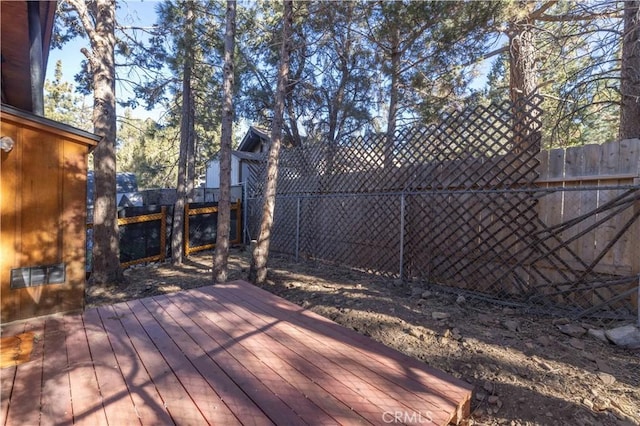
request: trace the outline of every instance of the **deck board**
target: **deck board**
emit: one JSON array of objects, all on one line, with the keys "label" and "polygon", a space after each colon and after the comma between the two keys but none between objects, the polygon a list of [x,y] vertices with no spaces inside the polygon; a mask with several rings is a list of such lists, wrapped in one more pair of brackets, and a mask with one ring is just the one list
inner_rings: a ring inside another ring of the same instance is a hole
[{"label": "deck board", "polygon": [[[317,339],[315,344],[323,346],[325,337],[332,337],[332,349],[342,355],[341,364],[357,371],[362,378],[368,378],[373,385],[377,384],[393,397],[407,404],[412,403],[416,413],[427,410],[435,417],[443,416],[447,417],[453,408],[466,398],[471,398],[466,385],[441,371],[429,367],[420,361],[404,355],[367,337],[339,325],[323,317],[289,302],[254,286],[249,287],[230,285],[216,295],[222,297],[227,294],[236,294],[236,301],[241,299],[244,305],[249,305],[273,314],[273,317],[290,324],[295,324],[301,334],[295,334],[294,338],[300,342],[309,343],[313,341],[310,337]],[[211,295],[211,287],[198,290]],[[380,381],[381,377],[387,381]]]},{"label": "deck board", "polygon": [[[362,414],[373,413],[374,417],[364,416],[374,423],[379,421],[379,412],[406,412],[417,409],[385,393],[386,388],[398,386],[390,382],[384,382],[377,387],[366,381],[347,365],[343,362],[337,362],[334,356],[336,352],[335,343],[328,347],[324,342],[309,338],[300,331],[287,322],[280,321],[276,326],[264,333],[272,338],[270,347],[274,347],[284,359],[299,360],[305,364],[293,364],[294,368],[303,368],[308,371],[309,378],[322,384],[333,392],[341,394],[341,399]],[[248,317],[257,313],[246,310],[242,313]],[[261,320],[266,322],[270,320],[261,315]],[[233,298],[237,303],[241,299]],[[331,350],[329,354],[325,353],[327,349]],[[244,303],[251,303],[245,299]],[[424,409],[423,405],[418,409]]]},{"label": "deck board", "polygon": [[[225,345],[233,342],[223,340],[217,341],[215,337],[215,329],[206,317],[201,312],[193,311],[194,303],[175,303],[167,307],[173,317],[177,319],[189,334],[207,354],[225,373],[261,410],[270,420],[277,424],[303,425],[304,423],[290,406],[286,404],[271,390],[266,386],[243,364],[243,360],[236,359],[227,351]],[[180,302],[181,297],[179,295],[172,300]]]},{"label": "deck board", "polygon": [[[145,304],[150,311],[154,312],[154,316],[162,320],[163,327],[169,335],[200,374],[234,414],[241,423],[247,425],[264,426],[273,424],[253,401],[240,389],[220,366],[214,362],[204,349],[198,343],[197,336],[193,337],[188,333],[189,328],[188,319],[181,316],[181,311],[177,312],[177,307],[170,303],[159,304],[156,298],[144,300]],[[173,313],[178,319],[174,318],[169,312]],[[172,302],[167,297],[166,302]],[[199,333],[200,338],[205,333]]]},{"label": "deck board", "polygon": [[68,425],[73,424],[73,413],[71,399],[67,353],[66,336],[64,321],[60,316],[49,317],[45,322],[44,337],[44,352],[43,359],[46,366],[43,370],[41,404],[41,425]]},{"label": "deck board", "polygon": [[[5,426],[8,415],[9,402],[17,370],[17,366],[12,366],[0,369],[0,424]],[[14,336],[23,333],[25,328],[25,323],[21,322],[22,323],[15,323],[9,324],[5,327],[3,327],[1,337],[10,336]]]},{"label": "deck board", "polygon": [[11,394],[6,425],[17,425],[38,424],[40,420],[40,406],[43,344],[41,337],[43,335],[44,323],[40,318],[25,324],[25,332],[32,331],[35,335],[30,361],[24,363],[17,366],[13,389]]},{"label": "deck board", "polygon": [[2,369],[2,404],[0,410],[1,424],[82,424],[86,425],[115,424],[225,424],[262,425],[283,424],[385,424],[399,416],[406,422],[442,424],[461,419],[468,414],[471,389],[469,385],[320,316],[245,282],[238,281],[224,284],[105,306],[79,314],[30,320],[22,323],[2,325],[3,335],[33,330],[37,335],[31,362]]},{"label": "deck board", "polygon": [[93,309],[87,311],[84,316],[84,321],[88,343],[93,360],[93,365],[107,420],[110,425],[133,424],[141,423],[137,414],[125,380],[120,370],[108,337],[97,310]]},{"label": "deck board", "polygon": [[96,309],[99,315],[112,348],[121,373],[125,380],[136,414],[140,422],[144,424],[172,424],[173,422],[152,380],[140,359],[123,325],[112,306],[107,306]]},{"label": "deck board", "polygon": [[[298,339],[287,338],[294,330],[287,323],[279,321],[268,328],[264,326],[273,323],[273,318],[264,317],[257,312],[245,309],[238,308],[237,315],[247,322],[246,329],[263,328],[263,336],[258,336],[254,345],[258,348],[268,348],[278,359],[287,360],[287,365],[281,369],[288,370],[296,370],[305,376],[306,380],[319,385],[328,393],[339,396],[348,409],[358,413],[362,417],[372,423],[377,423],[380,419],[379,412],[386,412],[406,411],[410,408],[403,405],[373,388],[350,370],[322,355],[327,350],[334,354],[335,346],[317,345],[303,346]],[[227,327],[227,329],[242,330],[242,326],[236,323],[233,327]],[[357,422],[361,420],[357,418],[343,419],[348,423]],[[208,300],[206,305],[213,306],[214,300]],[[367,392],[359,392],[359,389],[367,389]],[[346,418],[353,417],[349,413]]]},{"label": "deck board", "polygon": [[84,325],[83,315],[64,316],[64,322],[66,333],[66,339],[69,376],[73,416],[74,423],[84,423],[99,426],[107,426],[107,421],[98,384]]},{"label": "deck board", "polygon": [[[159,323],[150,313],[141,301],[128,302],[130,308],[158,350],[157,353],[161,355],[166,363],[171,369],[171,373],[167,372],[167,375],[173,374],[187,393],[192,402],[196,406],[208,424],[221,424],[230,425],[239,424],[237,419],[215,391],[201,375]],[[171,401],[171,397],[166,398]]]},{"label": "deck board", "polygon": [[[219,304],[212,298],[203,302],[198,302],[202,310],[206,310],[221,330],[225,330],[237,343],[232,349],[242,357],[246,359],[242,354],[253,355],[252,362],[261,362],[265,367],[256,364],[256,369],[269,369],[273,374],[260,374],[264,377],[271,378],[276,374],[283,380],[279,385],[282,390],[277,393],[288,392],[289,398],[294,398],[293,407],[305,421],[321,424],[361,424],[364,420],[358,413],[353,411],[340,400],[292,367],[270,349],[272,341],[264,338],[264,329],[268,330],[269,324],[257,328],[252,324],[245,326],[240,308],[233,303],[226,306]],[[243,337],[251,335],[256,328],[263,332],[256,334],[250,340]]]}]

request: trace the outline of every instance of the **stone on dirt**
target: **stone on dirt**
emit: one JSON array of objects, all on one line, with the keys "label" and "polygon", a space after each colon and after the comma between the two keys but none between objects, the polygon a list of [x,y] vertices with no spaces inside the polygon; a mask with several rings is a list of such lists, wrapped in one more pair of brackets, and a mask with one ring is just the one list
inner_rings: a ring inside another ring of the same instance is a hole
[{"label": "stone on dirt", "polygon": [[575,338],[580,337],[585,334],[587,330],[581,326],[576,324],[569,323],[567,324],[561,324],[556,326],[562,333],[570,336]]},{"label": "stone on dirt", "polygon": [[570,346],[571,346],[576,349],[583,350],[585,349],[585,345],[583,341],[577,338],[571,338],[569,342]]},{"label": "stone on dirt", "polygon": [[449,313],[441,312],[432,312],[432,318],[435,320],[442,320],[446,319],[450,317],[450,315]]},{"label": "stone on dirt", "polygon": [[422,294],[424,290],[420,287],[412,287],[411,292],[411,296],[414,297],[421,297]]},{"label": "stone on dirt", "polygon": [[547,346],[551,344],[552,343],[551,339],[547,336],[546,336],[542,335],[544,336],[540,336],[535,340],[542,346]]},{"label": "stone on dirt", "polygon": [[466,302],[466,298],[462,295],[459,295],[456,300],[456,303],[459,304],[464,304]]},{"label": "stone on dirt", "polygon": [[612,374],[614,373],[614,369],[611,367],[603,360],[596,358],[595,361],[597,367],[599,371],[607,373]]},{"label": "stone on dirt", "polygon": [[520,325],[518,321],[512,320],[506,320],[502,322],[502,325],[508,330],[513,331],[511,332],[516,332],[520,331]]},{"label": "stone on dirt", "polygon": [[608,343],[608,341],[604,330],[600,329],[589,329],[587,334],[597,340],[607,343]]},{"label": "stone on dirt", "polygon": [[613,375],[603,372],[598,372],[597,375],[602,382],[606,385],[611,385],[615,383],[616,379]]},{"label": "stone on dirt", "polygon": [[619,327],[604,331],[606,336],[615,345],[631,349],[636,349],[640,348],[640,329],[636,326],[631,324]]},{"label": "stone on dirt", "polygon": [[421,293],[421,297],[424,299],[426,299],[432,296],[432,292],[430,291],[425,291]]}]

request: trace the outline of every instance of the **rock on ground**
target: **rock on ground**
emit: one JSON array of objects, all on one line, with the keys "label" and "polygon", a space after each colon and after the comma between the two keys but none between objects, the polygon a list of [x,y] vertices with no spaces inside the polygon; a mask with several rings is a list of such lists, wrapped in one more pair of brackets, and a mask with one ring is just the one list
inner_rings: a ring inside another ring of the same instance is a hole
[{"label": "rock on ground", "polygon": [[604,331],[605,335],[610,341],[618,346],[625,347],[631,349],[636,349],[640,348],[640,329],[636,326],[631,324]]}]

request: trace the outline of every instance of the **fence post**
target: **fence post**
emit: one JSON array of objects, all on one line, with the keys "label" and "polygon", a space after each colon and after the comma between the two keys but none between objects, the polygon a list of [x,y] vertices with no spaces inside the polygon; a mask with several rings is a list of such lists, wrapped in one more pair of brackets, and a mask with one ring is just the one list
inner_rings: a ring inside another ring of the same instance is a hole
[{"label": "fence post", "polygon": [[296,213],[296,229],[295,252],[295,261],[298,262],[299,260],[300,228],[300,214],[301,200],[299,195],[296,199],[297,200]]},{"label": "fence post", "polygon": [[246,245],[250,241],[248,227],[248,197],[247,182],[246,179],[242,184],[243,192],[243,196],[242,225],[242,243]]},{"label": "fence post", "polygon": [[[640,255],[636,252],[636,256],[632,256],[633,262],[632,266],[634,274],[637,274],[638,278],[637,298],[636,302],[637,306],[637,312],[636,325],[640,328]],[[640,242],[640,223],[635,223],[635,231],[631,238],[632,241]],[[636,200],[634,204],[634,213],[640,210],[640,200]],[[633,179],[634,185],[640,186],[640,177],[638,177]],[[639,176],[640,176],[640,162],[638,162],[638,167],[637,172]]]},{"label": "fence post", "polygon": [[160,246],[161,254],[160,259],[161,261],[165,260],[166,256],[166,240],[167,218],[167,210],[166,206],[162,206],[161,209],[162,219],[161,217],[160,238]]},{"label": "fence post", "polygon": [[402,192],[400,197],[400,225],[399,258],[399,279],[402,280],[404,279],[404,270],[403,266],[404,262],[404,236],[405,230],[404,232],[405,224],[405,194],[406,193]]},{"label": "fence post", "polygon": [[185,203],[184,212],[184,227],[183,234],[184,256],[187,257],[189,256],[189,212],[190,208],[189,207],[189,203]]}]

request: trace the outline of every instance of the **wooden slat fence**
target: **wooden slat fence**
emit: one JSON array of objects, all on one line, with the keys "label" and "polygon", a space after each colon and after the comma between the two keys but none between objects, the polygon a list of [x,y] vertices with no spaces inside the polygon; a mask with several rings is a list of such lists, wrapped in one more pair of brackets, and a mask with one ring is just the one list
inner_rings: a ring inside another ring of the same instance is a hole
[{"label": "wooden slat fence", "polygon": [[[545,259],[538,263],[539,267],[555,272],[558,281],[562,281],[560,275],[563,270],[586,271],[603,276],[620,277],[625,281],[616,286],[593,286],[584,297],[589,298],[593,307],[625,294],[622,300],[628,300],[637,310],[638,296],[636,291],[640,274],[640,180],[640,138],[606,143],[601,145],[590,145],[544,151],[540,155],[540,176],[536,184],[545,191],[538,201],[538,214],[543,224],[551,229],[560,228],[560,241],[570,241],[561,253],[564,265],[552,264]],[[562,226],[573,221],[577,222],[572,226]],[[617,303],[613,306],[623,307],[626,303]],[[556,290],[556,296],[566,296]]]}]

